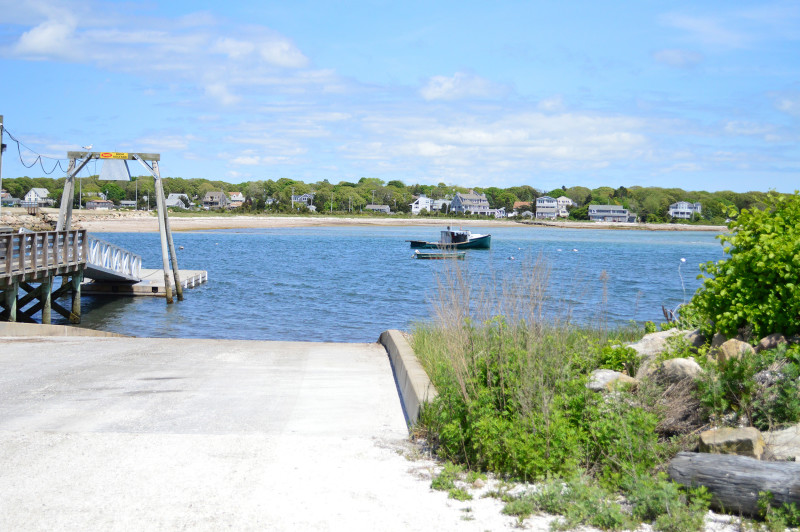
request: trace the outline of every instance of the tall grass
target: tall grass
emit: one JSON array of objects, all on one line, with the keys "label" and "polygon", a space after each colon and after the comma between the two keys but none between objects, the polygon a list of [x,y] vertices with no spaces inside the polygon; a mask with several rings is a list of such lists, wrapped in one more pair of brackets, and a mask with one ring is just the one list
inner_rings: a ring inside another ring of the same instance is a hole
[{"label": "tall grass", "polygon": [[[431,300],[433,321],[415,328],[413,337],[414,349],[439,390],[441,396],[423,415],[423,425],[446,458],[527,480],[551,475],[573,476],[582,470],[593,471],[610,481],[627,467],[633,475],[652,465],[658,447],[654,433],[655,417],[634,405],[616,405],[604,402],[584,387],[590,371],[596,368],[602,349],[612,336],[597,319],[598,327],[576,327],[571,320],[570,300],[580,299],[574,294],[554,295],[549,283],[550,265],[540,256],[523,260],[519,271],[499,277],[491,274],[474,278],[465,267],[452,261],[438,276],[436,296]],[[598,447],[598,439],[609,439],[610,448]]]}]

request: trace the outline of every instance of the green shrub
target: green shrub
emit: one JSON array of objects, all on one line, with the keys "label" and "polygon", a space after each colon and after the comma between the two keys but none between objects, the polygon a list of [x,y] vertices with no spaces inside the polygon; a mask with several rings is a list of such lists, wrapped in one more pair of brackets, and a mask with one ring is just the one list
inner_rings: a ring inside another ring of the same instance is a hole
[{"label": "green shrub", "polygon": [[553,522],[552,529],[571,530],[580,526],[592,526],[605,530],[631,529],[634,524],[630,517],[615,500],[615,495],[593,484],[584,476],[565,483],[559,480],[551,480],[538,486],[535,491],[508,502],[504,508],[503,513],[519,517],[520,521],[536,512],[542,512],[563,516],[563,519]]},{"label": "green shrub", "polygon": [[[800,421],[800,389],[797,384],[800,377],[800,347],[783,345],[774,350],[770,350],[727,361],[724,365],[709,364],[706,371],[698,381],[698,396],[707,418],[721,419],[725,415],[732,412],[736,414],[737,421],[745,419],[752,425],[761,430],[769,430]],[[761,372],[766,372],[764,382],[760,385],[754,377]]]},{"label": "green shrub", "polygon": [[631,478],[627,481],[626,488],[627,497],[632,506],[632,515],[641,521],[654,521],[654,529],[669,532],[688,532],[696,530],[702,530],[704,526],[704,516],[708,509],[710,496],[704,487],[688,491],[677,484],[669,481],[663,472],[655,476],[647,475],[639,475]]},{"label": "green shrub", "polygon": [[766,209],[742,210],[737,219],[730,224],[731,233],[719,236],[730,258],[700,266],[706,275],[700,274],[704,281],[689,306],[706,322],[710,320],[712,329],[731,337],[742,331],[761,337],[776,332],[791,334],[800,332],[800,196],[797,192],[785,195],[772,192],[765,199]]},{"label": "green shrub", "polygon": [[600,368],[623,372],[631,376],[635,375],[639,365],[639,359],[638,354],[632,347],[607,345],[600,349],[599,355],[597,361],[597,367]]}]

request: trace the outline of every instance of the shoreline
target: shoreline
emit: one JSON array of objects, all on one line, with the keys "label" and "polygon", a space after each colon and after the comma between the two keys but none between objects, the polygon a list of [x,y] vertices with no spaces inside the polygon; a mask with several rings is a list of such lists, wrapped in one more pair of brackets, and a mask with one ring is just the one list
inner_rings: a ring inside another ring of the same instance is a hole
[{"label": "shoreline", "polygon": [[[412,217],[406,218],[306,216],[223,215],[185,216],[181,213],[170,215],[170,229],[177,232],[231,229],[285,228],[312,227],[361,226],[395,227],[410,226],[467,226],[471,225],[504,227],[525,226],[571,229],[639,230],[648,231],[710,231],[722,233],[728,231],[726,226],[701,225],[598,222],[516,220],[506,219],[493,220],[489,219],[483,220],[456,218],[428,218]],[[158,221],[153,211],[94,211],[80,210],[73,211],[72,226],[94,232],[112,233],[119,232],[158,232]],[[43,208],[38,216],[29,216],[23,208],[3,208],[0,226],[6,225],[16,228],[23,227],[36,230],[44,230],[50,224],[55,225],[58,215],[58,209]]]}]

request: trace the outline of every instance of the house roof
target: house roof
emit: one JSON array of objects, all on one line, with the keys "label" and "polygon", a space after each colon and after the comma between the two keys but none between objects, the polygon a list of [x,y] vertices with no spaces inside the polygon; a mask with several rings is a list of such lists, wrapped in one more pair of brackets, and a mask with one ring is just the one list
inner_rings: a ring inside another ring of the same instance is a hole
[{"label": "house roof", "polygon": [[48,196],[50,192],[45,188],[31,188],[28,193],[33,192],[38,196],[43,197],[44,197]]}]

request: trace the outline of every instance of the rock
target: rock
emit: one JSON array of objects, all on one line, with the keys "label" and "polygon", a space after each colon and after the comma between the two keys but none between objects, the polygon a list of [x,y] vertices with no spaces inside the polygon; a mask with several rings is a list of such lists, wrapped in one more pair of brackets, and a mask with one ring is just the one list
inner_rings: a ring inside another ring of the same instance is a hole
[{"label": "rock", "polygon": [[791,336],[787,339],[788,343],[793,344],[800,344],[800,335],[794,335],[792,336]]},{"label": "rock", "polygon": [[767,432],[763,434],[767,452],[771,455],[772,459],[777,460],[793,460],[797,461],[797,457],[800,456],[800,424],[783,430]]},{"label": "rock", "polygon": [[590,379],[586,386],[589,389],[596,392],[611,390],[623,384],[638,384],[637,380],[627,375],[616,371],[605,369],[597,369],[592,372]]},{"label": "rock", "polygon": [[668,349],[667,339],[682,333],[683,332],[675,328],[670,330],[651,333],[646,335],[639,341],[627,346],[632,348],[643,358],[649,359],[652,358]]},{"label": "rock", "polygon": [[721,333],[717,332],[712,338],[711,347],[714,348],[719,347],[729,339],[726,336]]},{"label": "rock", "polygon": [[689,379],[694,380],[703,370],[699,364],[692,358],[674,358],[663,362],[657,372],[657,378],[662,381],[670,384],[679,382],[685,379]]},{"label": "rock", "polygon": [[472,488],[476,489],[480,489],[484,487],[485,485],[484,481],[482,479],[478,478],[472,483]]},{"label": "rock", "polygon": [[699,448],[700,452],[722,454],[733,454],[752,457],[760,460],[765,448],[765,441],[760,431],[752,427],[744,428],[722,428],[705,431],[700,434],[700,441]]},{"label": "rock", "polygon": [[690,331],[685,333],[684,336],[687,341],[693,348],[697,348],[703,345],[706,341],[706,337],[699,330]]},{"label": "rock", "polygon": [[774,333],[761,339],[758,344],[755,348],[755,352],[759,352],[763,350],[773,349],[777,347],[778,345],[787,343],[786,337],[780,333]]},{"label": "rock", "polygon": [[728,361],[734,359],[740,359],[745,355],[752,354],[755,352],[752,346],[746,342],[736,339],[732,339],[726,341],[716,349],[715,349],[713,353],[717,361],[720,365],[724,365]]},{"label": "rock", "polygon": [[642,378],[652,373],[657,368],[653,367],[652,361],[661,353],[668,350],[669,346],[667,342],[668,339],[677,335],[682,334],[682,330],[674,329],[652,333],[646,335],[640,340],[627,346],[635,350],[640,358],[640,365],[635,377]]}]

